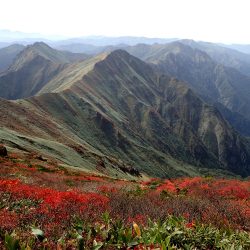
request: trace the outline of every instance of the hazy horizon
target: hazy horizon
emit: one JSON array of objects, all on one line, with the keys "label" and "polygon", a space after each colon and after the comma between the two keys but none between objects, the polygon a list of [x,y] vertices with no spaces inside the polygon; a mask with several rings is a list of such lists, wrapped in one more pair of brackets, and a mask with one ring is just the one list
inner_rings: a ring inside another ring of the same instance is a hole
[{"label": "hazy horizon", "polygon": [[26,0],[21,1],[13,0],[7,0],[1,4],[3,12],[0,17],[0,30],[7,30],[28,33],[35,33],[43,38],[51,38],[66,39],[70,38],[92,36],[121,37],[126,36],[156,38],[168,38],[191,39],[195,40],[229,44],[237,43],[240,44],[250,44],[250,33],[247,32],[250,21],[250,17],[248,14],[250,3],[245,0],[217,1],[213,0],[209,1],[191,0],[186,2],[179,0],[174,1],[166,0],[144,1],[140,0],[136,1],[129,0],[125,1],[111,0],[104,1],[96,0],[89,1],[73,0],[69,2],[56,0],[52,1],[46,0],[42,1]]}]

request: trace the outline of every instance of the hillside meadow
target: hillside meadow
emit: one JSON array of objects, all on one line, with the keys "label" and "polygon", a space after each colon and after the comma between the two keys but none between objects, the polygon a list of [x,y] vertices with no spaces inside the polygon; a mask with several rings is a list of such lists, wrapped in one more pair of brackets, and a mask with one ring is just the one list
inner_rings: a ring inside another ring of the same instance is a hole
[{"label": "hillside meadow", "polygon": [[54,162],[35,154],[28,154],[22,155],[13,153],[0,159],[0,249],[126,249],[250,249],[250,180],[220,179],[212,177],[201,177],[170,179],[154,179],[146,178],[131,181],[86,173],[82,171],[66,168]]}]

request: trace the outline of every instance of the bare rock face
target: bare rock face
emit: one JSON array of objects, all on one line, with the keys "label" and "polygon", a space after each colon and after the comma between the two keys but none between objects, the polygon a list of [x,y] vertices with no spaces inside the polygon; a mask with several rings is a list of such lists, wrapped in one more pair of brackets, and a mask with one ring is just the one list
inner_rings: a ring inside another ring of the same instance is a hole
[{"label": "bare rock face", "polygon": [[1,145],[0,146],[0,156],[7,156],[7,150],[5,146]]}]

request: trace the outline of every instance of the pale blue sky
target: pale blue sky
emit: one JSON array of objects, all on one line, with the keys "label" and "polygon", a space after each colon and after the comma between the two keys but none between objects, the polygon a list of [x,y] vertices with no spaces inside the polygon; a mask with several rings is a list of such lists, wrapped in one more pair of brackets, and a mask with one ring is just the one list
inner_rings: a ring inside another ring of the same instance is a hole
[{"label": "pale blue sky", "polygon": [[250,0],[143,0],[36,0],[1,0],[0,29],[5,29],[54,35],[62,35],[74,37],[79,36],[95,35],[118,36],[124,36],[128,35],[133,36],[161,37],[172,38],[170,37],[187,38],[216,42],[233,43],[250,43],[250,32],[249,28],[250,20]]}]

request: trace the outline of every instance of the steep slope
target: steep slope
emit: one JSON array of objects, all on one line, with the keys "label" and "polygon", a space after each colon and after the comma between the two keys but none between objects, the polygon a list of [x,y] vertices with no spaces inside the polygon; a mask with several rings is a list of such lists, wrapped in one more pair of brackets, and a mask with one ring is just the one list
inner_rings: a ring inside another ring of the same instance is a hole
[{"label": "steep slope", "polygon": [[94,68],[95,64],[101,60],[105,59],[107,55],[107,53],[103,53],[91,58],[72,64],[69,65],[57,75],[47,82],[47,84],[40,90],[38,94],[48,93],[53,92],[58,92],[68,88],[73,84],[82,79],[82,77]]},{"label": "steep slope", "polygon": [[[87,166],[91,169],[100,169],[98,162],[102,161],[102,169],[111,175],[126,171],[137,173],[135,169],[152,176],[165,176],[194,175],[198,173],[209,173],[218,168],[246,176],[250,174],[250,155],[247,142],[232,129],[215,108],[203,102],[187,85],[167,76],[158,73],[149,65],[121,50],[95,58],[91,63],[83,65],[83,70],[79,74],[80,63],[74,73],[74,67],[65,69],[60,77],[53,78],[47,86],[51,86],[43,94],[23,100],[15,101],[1,101],[1,115],[8,118],[0,121],[2,129],[2,140],[10,144],[24,144],[26,148],[44,152],[54,155],[65,163],[80,167]],[[73,151],[72,157],[66,154]],[[74,80],[75,73],[79,73]]]},{"label": "steep slope", "polygon": [[200,94],[206,100],[210,99],[214,102],[218,102],[222,104],[231,111],[239,113],[248,119],[250,119],[249,111],[250,103],[250,78],[242,74],[234,68],[229,68],[217,63],[206,53],[202,51],[183,44],[179,42],[175,42],[167,45],[155,45],[151,46],[145,45],[139,45],[135,47],[130,47],[126,50],[138,57],[157,66],[160,71],[176,77],[189,83],[192,88]]},{"label": "steep slope", "polygon": [[17,44],[14,44],[7,47],[0,49],[0,72],[4,71],[5,70],[12,64],[14,59],[25,47],[25,46]]},{"label": "steep slope", "polygon": [[[140,130],[143,129],[144,118],[149,119],[146,123],[146,129],[144,139],[148,132],[150,135],[148,139],[153,143],[152,138],[157,138],[158,149],[162,150],[164,143],[171,141],[167,134],[167,129],[170,125],[170,131],[175,131],[175,134],[181,135],[181,139],[186,143],[194,158],[200,157],[200,161],[210,157],[208,152],[212,152],[219,160],[223,164],[235,168],[238,160],[244,164],[240,159],[244,147],[238,151],[236,145],[239,138],[236,134],[223,119],[217,110],[205,104],[189,89],[184,85],[164,77],[160,78],[151,70],[149,66],[123,52],[117,52],[111,53],[121,59],[113,62],[110,56],[102,62],[98,63],[92,72],[85,76],[82,83],[77,84],[77,86],[89,90],[87,94],[92,93],[98,94],[99,98],[107,100],[110,104],[113,96],[118,96],[117,100],[110,105],[115,108],[115,111],[120,114],[126,110],[126,119],[128,110],[130,114],[143,114],[144,105],[141,109],[131,109],[131,103],[137,103],[138,100],[150,107],[148,111],[147,116],[142,118]],[[147,131],[152,121],[155,127],[151,128],[155,133]],[[225,153],[234,143],[233,151],[229,153]],[[203,148],[204,143],[207,151],[202,155]],[[114,75],[116,80],[111,80],[109,75]],[[129,71],[132,64],[134,72]],[[134,120],[133,117],[129,117],[130,122]],[[105,71],[103,72],[102,65],[104,64]],[[126,80],[121,82],[121,76]],[[173,153],[178,155],[179,150]],[[81,92],[78,87],[76,92]],[[166,131],[161,131],[164,126]],[[138,126],[138,120],[134,122]],[[107,105],[101,104],[103,108]],[[92,90],[93,86],[98,86]],[[181,152],[181,156],[186,155]],[[143,74],[143,80],[140,78]],[[170,148],[176,148],[171,145]],[[201,151],[196,153],[197,149]],[[97,68],[101,73],[97,72]],[[230,140],[230,144],[226,145]],[[85,82],[88,82],[85,87]]]},{"label": "steep slope", "polygon": [[80,54],[75,54],[68,52],[63,52],[55,50],[43,43],[35,43],[34,45],[28,46],[16,57],[13,63],[8,70],[0,75],[0,97],[7,99],[15,99],[28,97],[34,95],[49,81],[62,70],[71,62],[77,61],[81,59],[85,59],[87,56]]},{"label": "steep slope", "polygon": [[230,110],[220,103],[213,103],[213,104],[220,112],[227,121],[242,135],[245,136],[250,137],[250,120],[246,118],[242,115],[237,112],[234,112]]},{"label": "steep slope", "polygon": [[193,48],[201,50],[205,52],[216,62],[225,66],[234,68],[238,70],[240,72],[245,75],[250,76],[250,55],[230,48],[225,47],[225,45],[221,45],[221,46],[217,44],[205,42],[196,42],[192,40],[182,40],[178,41]]}]

